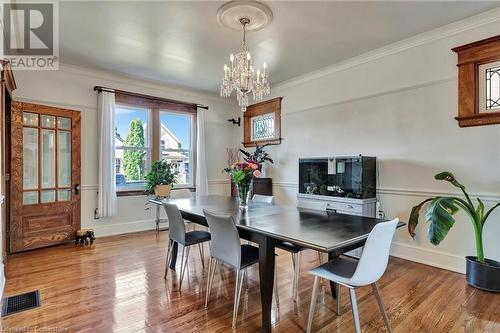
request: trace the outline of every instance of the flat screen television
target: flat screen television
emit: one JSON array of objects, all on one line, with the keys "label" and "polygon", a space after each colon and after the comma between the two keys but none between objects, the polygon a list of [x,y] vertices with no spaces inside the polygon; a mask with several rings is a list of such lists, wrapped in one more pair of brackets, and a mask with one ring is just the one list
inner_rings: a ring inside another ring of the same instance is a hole
[{"label": "flat screen television", "polygon": [[331,196],[364,199],[376,197],[376,157],[360,156],[313,158],[303,158],[299,159],[299,193],[304,194]]}]

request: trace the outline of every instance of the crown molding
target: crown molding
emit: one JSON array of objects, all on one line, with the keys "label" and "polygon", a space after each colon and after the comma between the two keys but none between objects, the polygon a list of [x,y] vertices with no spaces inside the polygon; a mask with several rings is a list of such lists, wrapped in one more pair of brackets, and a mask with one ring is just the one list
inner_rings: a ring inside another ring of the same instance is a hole
[{"label": "crown molding", "polygon": [[276,84],[272,90],[276,93],[288,88],[341,71],[367,63],[375,60],[435,41],[486,25],[491,23],[500,22],[500,8],[496,8],[461,20],[408,38],[388,45],[362,54],[326,67],[307,73]]},{"label": "crown molding", "polygon": [[160,81],[146,79],[114,71],[98,69],[80,66],[70,64],[60,63],[59,66],[59,71],[61,71],[76,74],[99,80],[104,80],[118,84],[131,85],[144,89],[157,91],[160,96],[168,96],[175,95],[174,99],[182,97],[188,102],[198,103],[200,98],[224,104],[237,106],[236,102],[231,99],[226,99],[213,94],[187,87],[170,85]]}]

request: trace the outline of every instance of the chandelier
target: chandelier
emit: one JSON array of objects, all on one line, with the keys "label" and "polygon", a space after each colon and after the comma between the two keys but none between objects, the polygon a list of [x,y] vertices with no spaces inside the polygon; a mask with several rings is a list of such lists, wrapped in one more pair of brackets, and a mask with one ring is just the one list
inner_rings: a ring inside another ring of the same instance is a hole
[{"label": "chandelier", "polygon": [[265,96],[270,94],[270,86],[266,63],[264,62],[262,71],[259,69],[256,70],[254,64],[254,56],[250,51],[246,41],[246,26],[251,23],[249,18],[244,17],[239,20],[243,28],[243,40],[241,50],[235,54],[230,55],[230,65],[224,64],[224,76],[222,81],[220,93],[222,97],[229,97],[234,89],[236,92],[237,100],[242,112],[246,111],[249,101],[249,94],[252,93],[254,102],[260,100]]}]

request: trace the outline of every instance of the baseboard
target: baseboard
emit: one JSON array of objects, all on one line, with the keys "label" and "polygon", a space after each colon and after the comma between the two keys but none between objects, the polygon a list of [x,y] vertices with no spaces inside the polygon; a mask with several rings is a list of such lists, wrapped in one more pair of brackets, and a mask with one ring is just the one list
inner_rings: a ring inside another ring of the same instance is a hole
[{"label": "baseboard", "polygon": [[397,257],[408,260],[444,269],[464,274],[465,272],[465,257],[434,250],[397,242],[393,242],[391,248],[391,255]]},{"label": "baseboard", "polygon": [[[95,233],[96,237],[100,237],[116,235],[131,233],[150,230],[155,230],[156,226],[155,224],[155,220],[152,219],[144,220],[122,223],[111,223],[113,224],[101,223],[102,224],[97,223],[90,225],[84,227],[93,228]],[[162,228],[168,227],[168,223],[164,223],[160,224],[161,229]]]}]

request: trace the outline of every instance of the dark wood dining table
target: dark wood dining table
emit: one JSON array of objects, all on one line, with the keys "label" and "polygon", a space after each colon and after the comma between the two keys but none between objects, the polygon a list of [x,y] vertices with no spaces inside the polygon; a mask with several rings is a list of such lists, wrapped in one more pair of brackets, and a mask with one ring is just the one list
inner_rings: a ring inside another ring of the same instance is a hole
[{"label": "dark wood dining table", "polygon": [[[208,226],[202,210],[233,215],[241,238],[257,243],[259,247],[259,269],[262,316],[262,323],[261,332],[271,332],[271,314],[275,258],[275,245],[279,242],[286,241],[307,248],[327,253],[330,259],[363,245],[369,234],[376,224],[387,220],[366,217],[341,214],[329,211],[318,211],[298,208],[290,205],[283,205],[255,202],[250,202],[248,209],[244,211],[239,210],[238,198],[211,195],[207,196],[194,196],[189,198],[167,199],[150,199],[151,204],[163,205],[164,200],[177,205],[184,219],[204,226]],[[174,244],[171,268],[175,270],[177,248]],[[332,294],[335,289],[332,283]],[[404,226],[401,222],[398,227]]]}]

